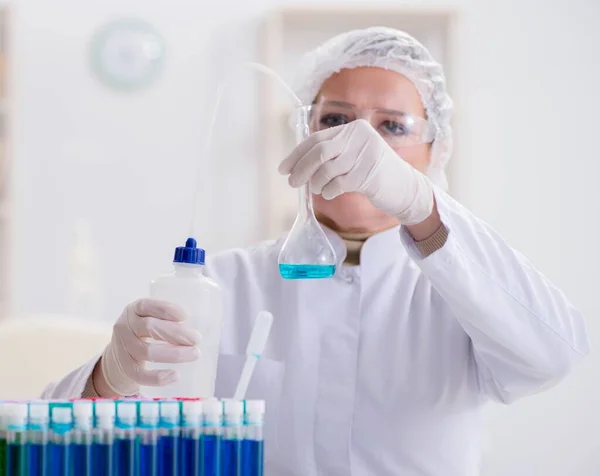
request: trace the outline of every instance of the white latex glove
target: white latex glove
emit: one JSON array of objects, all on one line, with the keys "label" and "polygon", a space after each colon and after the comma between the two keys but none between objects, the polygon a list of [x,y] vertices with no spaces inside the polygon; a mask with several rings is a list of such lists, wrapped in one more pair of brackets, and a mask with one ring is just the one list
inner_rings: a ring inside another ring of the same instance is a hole
[{"label": "white latex glove", "polygon": [[295,148],[279,167],[280,174],[290,174],[288,179],[290,186],[297,188],[309,181],[313,193],[320,194],[328,200],[348,192],[359,192],[367,196],[372,204],[389,215],[394,216],[404,225],[416,224],[425,220],[432,212],[434,203],[433,188],[428,178],[402,159],[398,155],[366,120],[360,119],[344,125],[319,131],[313,134]]},{"label": "white latex glove", "polygon": [[[186,318],[185,312],[178,306],[161,301],[150,299],[142,299],[128,305],[114,325],[112,338],[102,355],[101,368],[107,384],[116,394],[124,396],[136,395],[139,391],[140,385],[149,386],[164,386],[178,379],[177,371],[167,369],[155,370],[144,369],[145,362],[174,363],[192,362],[198,358],[199,354],[198,344],[201,336],[198,332],[186,326],[184,322]],[[149,342],[148,337],[158,342]]]}]

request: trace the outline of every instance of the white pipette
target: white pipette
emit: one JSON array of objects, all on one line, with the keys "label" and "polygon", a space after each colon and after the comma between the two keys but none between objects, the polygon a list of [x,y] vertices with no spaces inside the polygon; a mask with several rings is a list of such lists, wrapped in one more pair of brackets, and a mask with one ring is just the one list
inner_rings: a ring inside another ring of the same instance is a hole
[{"label": "white pipette", "polygon": [[271,329],[273,318],[272,314],[266,311],[261,311],[257,317],[246,350],[246,359],[234,396],[234,400],[243,400],[245,395],[256,364],[264,349]]}]

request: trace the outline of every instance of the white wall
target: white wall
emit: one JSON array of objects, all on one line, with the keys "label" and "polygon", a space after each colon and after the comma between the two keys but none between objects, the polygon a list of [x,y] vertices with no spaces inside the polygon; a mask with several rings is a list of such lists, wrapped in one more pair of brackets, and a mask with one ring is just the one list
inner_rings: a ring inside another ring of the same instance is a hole
[{"label": "white wall", "polygon": [[[68,299],[68,262],[73,228],[78,217],[89,218],[100,257],[105,320],[113,320],[126,302],[145,293],[149,279],[168,268],[172,250],[186,235],[191,174],[197,160],[204,160],[206,171],[203,196],[219,207],[206,215],[203,243],[209,250],[249,243],[260,237],[256,196],[258,174],[253,164],[259,133],[253,125],[254,77],[239,78],[237,94],[228,96],[220,124],[222,152],[216,161],[202,157],[202,140],[215,83],[215,73],[223,69],[226,59],[257,58],[255,37],[261,16],[273,2],[212,3],[210,15],[198,1],[88,0],[19,1],[14,28],[14,124],[15,191],[14,312],[20,315],[66,311]],[[596,284],[600,262],[598,217],[600,162],[597,149],[600,71],[597,49],[600,44],[600,4],[595,0],[550,1],[546,0],[456,1],[461,9],[459,111],[461,118],[461,148],[455,157],[454,194],[474,212],[491,223],[564,290],[587,315],[592,344],[600,338]],[[507,407],[491,409],[486,475],[594,476],[600,473],[600,385],[600,358],[596,352],[569,379],[550,392]],[[93,29],[112,16],[135,15],[154,23],[165,37],[168,49],[165,74],[153,88],[141,93],[117,96],[99,85],[87,71],[86,45]],[[229,185],[213,171],[234,173],[236,178]]]}]

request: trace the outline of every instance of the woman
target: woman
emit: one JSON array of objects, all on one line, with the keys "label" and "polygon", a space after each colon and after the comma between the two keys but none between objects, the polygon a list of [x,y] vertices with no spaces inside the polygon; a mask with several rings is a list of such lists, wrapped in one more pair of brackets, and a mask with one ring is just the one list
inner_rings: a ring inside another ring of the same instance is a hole
[{"label": "woman", "polygon": [[[466,476],[478,474],[482,407],[489,399],[507,403],[549,387],[563,377],[589,351],[583,320],[561,292],[489,227],[447,195],[444,168],[451,151],[450,108],[442,70],[421,44],[405,33],[385,28],[370,28],[339,35],[307,56],[299,91],[302,100],[313,104],[311,116],[312,135],[281,163],[280,172],[288,175],[292,188],[311,182],[316,210],[340,261],[334,278],[326,280],[284,281],[278,276],[277,257],[283,241],[266,242],[246,250],[229,250],[211,258],[206,269],[226,291],[225,318],[217,385],[219,396],[231,396],[240,371],[253,319],[261,309],[271,310],[276,318],[264,359],[259,362],[251,388],[251,397],[267,398],[267,475],[405,475]],[[177,362],[196,359],[198,336],[178,323],[186,317],[173,305],[142,299],[128,306],[115,325],[113,338],[101,358],[88,363],[48,389],[45,397],[136,395],[140,385],[161,385],[177,378],[173,370],[149,371],[143,368],[144,361]],[[171,345],[158,347],[140,339],[148,335]]]}]

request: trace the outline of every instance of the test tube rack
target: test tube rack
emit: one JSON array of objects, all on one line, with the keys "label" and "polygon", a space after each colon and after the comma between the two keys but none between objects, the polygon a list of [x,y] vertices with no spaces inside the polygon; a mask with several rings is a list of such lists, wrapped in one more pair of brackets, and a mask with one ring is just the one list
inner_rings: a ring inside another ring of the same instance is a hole
[{"label": "test tube rack", "polygon": [[259,476],[263,476],[264,456],[263,430],[265,402],[261,400],[178,399],[108,399],[0,401],[0,476]]}]

